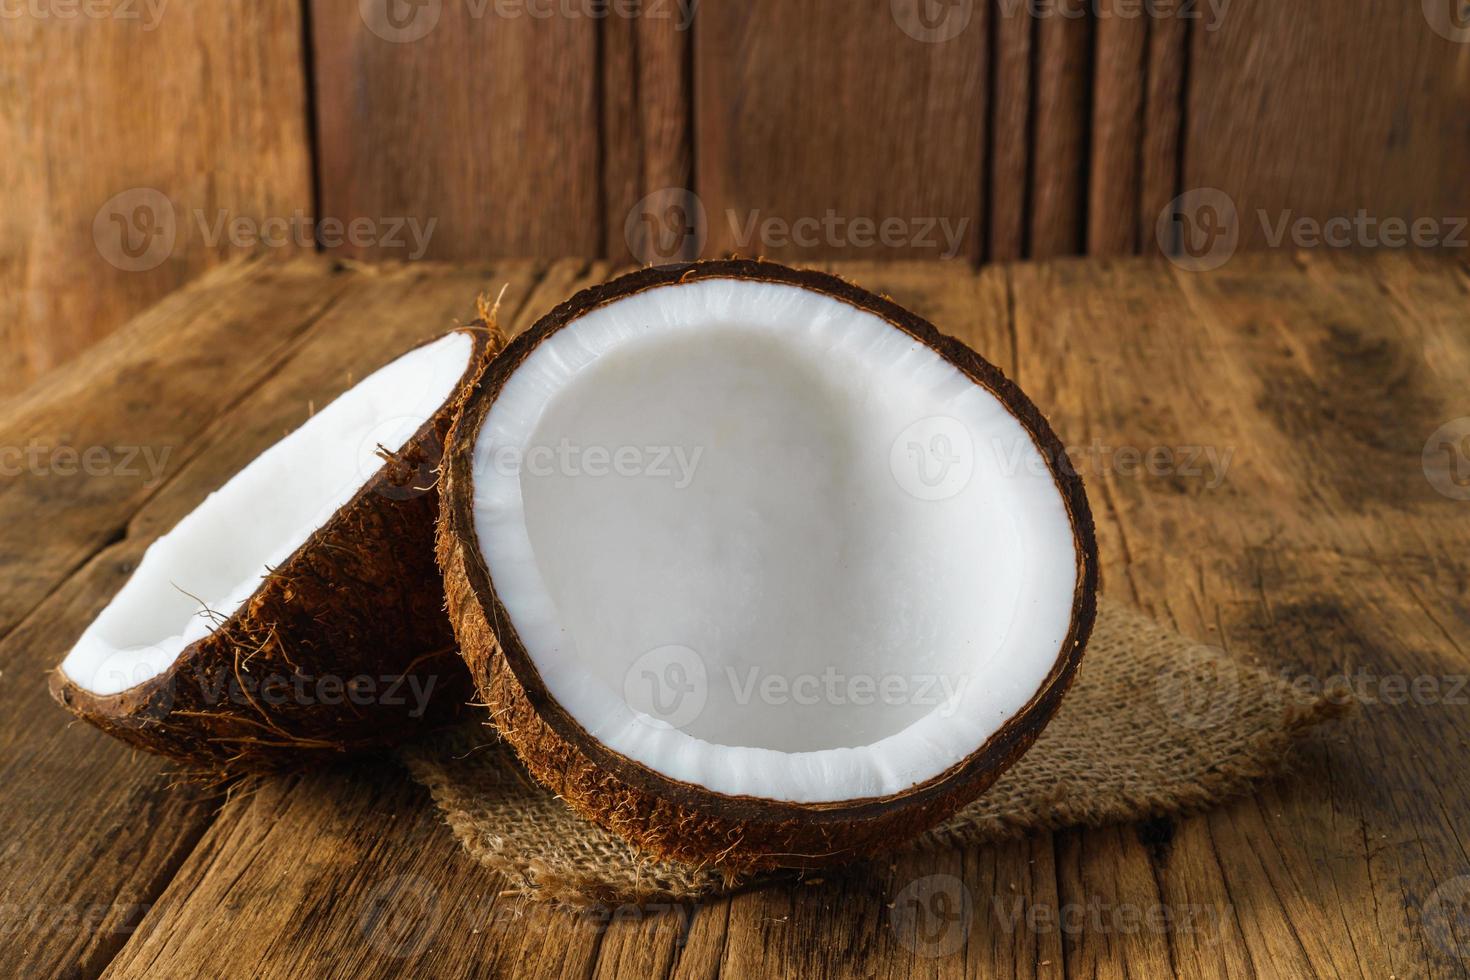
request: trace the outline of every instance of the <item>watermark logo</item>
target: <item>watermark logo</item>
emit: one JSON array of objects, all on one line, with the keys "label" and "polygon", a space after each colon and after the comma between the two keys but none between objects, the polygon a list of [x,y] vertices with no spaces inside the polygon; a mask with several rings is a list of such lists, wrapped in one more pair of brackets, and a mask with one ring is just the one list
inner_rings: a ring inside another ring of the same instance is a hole
[{"label": "watermark logo", "polygon": [[365,485],[382,470],[384,477],[374,488],[374,492],[389,499],[406,500],[421,496],[434,488],[437,480],[434,465],[426,454],[413,445],[399,446],[396,436],[403,432],[415,433],[422,420],[402,416],[383,420],[371,428],[358,445],[359,478]]},{"label": "watermark logo", "polygon": [[654,191],[638,201],[626,216],[624,229],[625,241],[630,252],[645,264],[658,265],[672,264],[696,259],[703,253],[707,239],[708,217],[703,201],[694,191],[678,187],[666,187]]},{"label": "watermark logo", "polygon": [[964,883],[954,875],[939,874],[922,877],[908,883],[895,897],[889,908],[890,924],[900,944],[913,954],[927,958],[937,958],[955,954],[963,947],[970,933],[974,912],[974,899]]},{"label": "watermark logo", "polygon": [[139,23],[142,32],[151,32],[159,26],[169,0],[0,0],[0,21],[27,18],[44,21],[49,20],[67,21],[79,18],[95,21],[108,20],[123,23]]},{"label": "watermark logo", "polygon": [[708,671],[703,658],[688,646],[669,644],[650,650],[635,661],[624,675],[624,700],[642,722],[661,729],[681,729],[696,720],[704,710],[709,694]]},{"label": "watermark logo", "polygon": [[1426,479],[1437,492],[1448,498],[1458,500],[1470,500],[1470,415],[1449,421],[1436,430],[1430,437],[1423,448],[1422,465]]},{"label": "watermark logo", "polygon": [[437,26],[442,14],[442,0],[359,0],[359,12],[363,22],[370,32],[385,41],[392,43],[407,43],[423,39]]},{"label": "watermark logo", "polygon": [[1203,645],[1192,647],[1180,653],[1169,667],[1155,677],[1155,698],[1165,717],[1173,724],[1192,731],[1203,731],[1215,728],[1228,720],[1236,713],[1240,690],[1240,678],[1237,666],[1222,649]]},{"label": "watermark logo", "polygon": [[383,881],[370,893],[359,915],[360,932],[381,954],[397,959],[408,958],[424,951],[437,933],[442,915],[438,890],[426,879],[417,875],[395,875]]},{"label": "watermark logo", "polygon": [[1432,30],[1445,39],[1458,43],[1470,43],[1470,0],[1422,0],[1422,7],[1425,18]]},{"label": "watermark logo", "polygon": [[1470,875],[1460,875],[1438,886],[1421,907],[1421,923],[1426,934],[1435,945],[1452,957],[1470,956]]},{"label": "watermark logo", "polygon": [[1209,271],[1220,268],[1233,257],[1239,245],[1240,227],[1235,201],[1227,194],[1216,188],[1200,188],[1187,191],[1170,202],[1162,211],[1156,224],[1156,237],[1160,249],[1176,266],[1191,271]]},{"label": "watermark logo", "polygon": [[104,203],[93,219],[93,241],[101,257],[114,267],[127,272],[141,272],[156,268],[169,258],[173,251],[177,234],[177,221],[173,204],[166,195],[154,188],[138,187],[121,192]]},{"label": "watermark logo", "polygon": [[933,416],[916,421],[903,430],[892,443],[890,451],[890,471],[901,489],[920,500],[936,501],[952,498],[964,490],[973,476],[976,456],[974,443],[967,427],[956,419],[942,416]]},{"label": "watermark logo", "polygon": [[892,17],[901,30],[914,40],[926,43],[942,43],[958,37],[966,30],[973,16],[974,0],[891,0],[890,5]]}]

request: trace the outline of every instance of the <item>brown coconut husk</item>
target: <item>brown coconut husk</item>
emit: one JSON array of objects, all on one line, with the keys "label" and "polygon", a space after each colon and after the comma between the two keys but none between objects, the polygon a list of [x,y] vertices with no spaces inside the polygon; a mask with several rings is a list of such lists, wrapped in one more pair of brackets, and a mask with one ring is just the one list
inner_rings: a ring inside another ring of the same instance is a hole
[{"label": "brown coconut husk", "polygon": [[[1068,464],[1063,447],[1035,405],[995,366],[909,311],[829,274],[748,260],[730,260],[642,270],[577,294],[516,339],[477,381],[450,436],[444,467],[444,507],[437,540],[449,611],[462,652],[495,725],[533,777],[582,814],[653,857],[740,873],[778,867],[813,867],[877,855],[935,825],[984,792],[1034,742],[1056,710],[1078,667],[1095,617],[1098,564],[1092,517],[1080,478]],[[473,450],[484,419],[508,379],[540,343],[593,309],[646,290],[701,279],[730,277],[793,285],[817,291],[874,314],[929,347],[1003,402],[1028,430],[1047,461],[1071,518],[1079,563],[1071,626],[1048,676],[1028,704],[970,756],[938,776],[895,796],[827,804],[806,804],[724,795],[667,777],[598,743],[552,698],[510,620],[491,579],[473,525]]]},{"label": "brown coconut husk", "polygon": [[474,339],[473,355],[455,393],[397,454],[385,454],[384,464],[353,497],[266,578],[239,610],[218,622],[210,634],[185,648],[167,672],[116,695],[97,696],[79,686],[58,668],[51,673],[50,690],[56,700],[79,717],[125,742],[178,761],[197,775],[215,777],[294,766],[306,761],[395,744],[413,734],[455,719],[474,692],[444,610],[439,574],[434,558],[434,530],[439,514],[437,471],[451,422],[470,384],[505,343],[492,318],[464,328]]}]

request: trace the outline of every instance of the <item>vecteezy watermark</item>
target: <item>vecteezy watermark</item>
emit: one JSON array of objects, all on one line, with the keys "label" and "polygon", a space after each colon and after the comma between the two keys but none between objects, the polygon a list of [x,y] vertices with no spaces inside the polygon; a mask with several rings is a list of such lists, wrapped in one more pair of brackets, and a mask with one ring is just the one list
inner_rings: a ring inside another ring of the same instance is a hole
[{"label": "vecteezy watermark", "polygon": [[[406,708],[409,718],[423,718],[441,678],[430,671],[408,674],[361,674],[349,676],[327,673],[313,674],[295,670],[212,668],[204,664],[170,674],[150,691],[146,708],[135,713],[137,723],[146,725],[168,716],[173,711],[180,684],[191,690],[191,698],[212,709],[227,704],[259,711],[262,706],[331,707],[361,708],[374,707]],[[144,650],[123,649],[104,659],[90,675],[85,686],[92,690],[128,690],[155,680],[177,650]],[[213,622],[222,622],[225,617],[211,611],[203,614]]]},{"label": "vecteezy watermark", "polygon": [[408,260],[419,260],[426,253],[438,221],[437,217],[422,219],[415,216],[356,217],[351,219],[328,217],[317,220],[298,208],[290,214],[262,218],[246,215],[233,215],[226,209],[217,209],[212,215],[195,208],[191,213],[202,241],[211,248],[226,244],[242,249],[299,247],[308,249],[318,244],[325,248],[336,248],[347,244],[357,248],[373,248],[404,251]]},{"label": "vecteezy watermark", "polygon": [[1438,428],[1427,440],[1422,453],[1422,466],[1425,477],[1436,491],[1447,498],[1458,500],[1470,500],[1470,415],[1451,420]]},{"label": "vecteezy watermark", "polygon": [[702,256],[707,240],[708,215],[700,197],[686,188],[666,187],[654,191],[640,199],[627,214],[624,226],[625,241],[630,253],[646,264],[660,265],[689,261]]},{"label": "vecteezy watermark", "polygon": [[152,907],[147,904],[99,903],[0,902],[0,938],[15,943],[41,935],[85,936],[90,938],[101,935],[130,935],[136,931],[137,925]]},{"label": "vecteezy watermark", "polygon": [[1038,20],[1055,18],[1073,20],[1087,19],[1092,20],[1176,20],[1201,23],[1203,31],[1214,32],[1221,27],[1232,0],[998,0],[999,14],[1007,19],[1022,16]]},{"label": "vecteezy watermark", "polygon": [[1422,0],[1422,7],[1425,18],[1433,31],[1445,39],[1458,43],[1470,43],[1470,0]]},{"label": "vecteezy watermark", "polygon": [[979,467],[1006,479],[1023,472],[1044,477],[1051,469],[1066,475],[1095,475],[1109,473],[1128,478],[1148,478],[1197,481],[1204,490],[1215,490],[1224,484],[1236,453],[1235,447],[1206,444],[1180,444],[1141,446],[1101,442],[1064,446],[1056,459],[1026,438],[994,437],[978,446],[968,427],[958,420],[944,416],[930,416],[908,425],[891,443],[889,453],[890,471],[901,489],[920,500],[935,501],[948,499],[965,490]]},{"label": "vecteezy watermark", "polygon": [[1199,188],[1187,191],[1167,204],[1156,222],[1156,239],[1161,250],[1176,265],[1190,271],[1208,271],[1220,268],[1234,255],[1239,243],[1240,228],[1235,203],[1228,194],[1216,188]]},{"label": "vecteezy watermark", "polygon": [[917,41],[928,43],[942,43],[960,36],[970,24],[973,16],[975,0],[890,0],[890,9],[894,21],[905,34]]},{"label": "vecteezy watermark", "polygon": [[930,216],[898,217],[845,216],[830,208],[821,216],[805,216],[794,219],[773,215],[754,209],[742,215],[735,209],[727,209],[726,215],[736,248],[744,252],[792,247],[861,250],[877,248],[937,252],[941,259],[954,259],[960,251],[971,219]]},{"label": "vecteezy watermark", "polygon": [[943,416],[932,416],[917,421],[903,429],[890,446],[890,471],[901,489],[920,500],[933,501],[949,499],[963,491],[973,476],[976,460],[975,446],[967,426],[955,419]]},{"label": "vecteezy watermark", "polygon": [[1236,663],[1223,648],[1200,644],[1179,652],[1164,669],[1155,676],[1154,691],[1155,701],[1165,718],[1172,724],[1191,731],[1207,731],[1217,727],[1240,713],[1241,677]]},{"label": "vecteezy watermark", "polygon": [[177,234],[177,220],[173,204],[166,195],[154,188],[140,187],[123,191],[106,201],[94,216],[93,239],[99,253],[108,263],[123,271],[136,272],[148,271],[160,265],[172,255]]},{"label": "vecteezy watermark", "polygon": [[83,19],[94,21],[112,21],[127,24],[137,24],[143,32],[151,32],[158,27],[169,0],[0,0],[0,21],[26,19],[64,21]]},{"label": "vecteezy watermark", "polygon": [[359,928],[362,935],[378,952],[395,959],[407,958],[422,952],[437,935],[442,916],[439,890],[425,878],[411,874],[391,876],[375,886],[359,912]]},{"label": "vecteezy watermark", "polygon": [[121,192],[104,203],[93,218],[93,242],[104,261],[125,272],[143,272],[158,267],[173,254],[180,231],[192,231],[210,249],[226,245],[243,250],[350,246],[402,251],[410,261],[424,257],[439,219],[399,216],[314,219],[299,208],[287,215],[261,216],[236,214],[226,209],[188,209],[183,219],[170,198],[157,188],[139,187]]},{"label": "vecteezy watermark", "polygon": [[172,450],[171,446],[162,447],[127,445],[78,447],[69,445],[50,445],[34,440],[24,446],[0,446],[0,477],[32,476],[36,477],[71,476],[141,478],[146,489],[159,485]]},{"label": "vecteezy watermark", "polygon": [[[405,959],[425,952],[445,928],[445,902],[440,888],[421,875],[401,874],[382,879],[371,888],[358,910],[359,933],[381,953],[395,959]],[[556,911],[558,918],[576,920],[580,934],[588,930],[600,935],[615,924],[640,924],[640,933],[647,938],[671,934],[674,946],[681,947],[686,943],[694,911],[693,905],[663,902],[613,904],[601,903]],[[453,896],[453,916],[457,930],[524,929],[527,913],[522,902],[506,902],[492,888],[482,896],[461,894]]]},{"label": "vecteezy watermark", "polygon": [[[971,219],[934,216],[882,216],[846,215],[830,208],[820,215],[790,217],[765,213],[761,210],[728,208],[723,212],[729,239],[738,251],[749,254],[789,248],[866,251],[876,248],[937,253],[941,259],[952,259],[961,252]],[[624,222],[625,241],[631,253],[647,264],[665,264],[689,261],[702,256],[709,237],[709,213],[702,199],[688,188],[665,187],[644,196],[630,210]]]},{"label": "vecteezy watermark", "polygon": [[967,674],[853,672],[831,664],[804,670],[775,670],[758,665],[737,666],[729,663],[711,671],[704,657],[690,646],[670,644],[651,649],[636,659],[624,673],[624,700],[637,718],[653,727],[683,729],[701,717],[716,684],[724,702],[744,706],[756,703],[772,706],[918,706],[931,708],[942,717],[949,717],[957,708],[971,677]]},{"label": "vecteezy watermark", "polygon": [[[1262,240],[1271,248],[1317,249],[1384,248],[1470,248],[1470,216],[1427,217],[1377,216],[1362,208],[1354,213],[1323,218],[1300,215],[1290,209],[1272,211],[1262,208],[1254,212]],[[1171,201],[1161,213],[1155,229],[1159,249],[1177,265],[1191,271],[1208,271],[1220,268],[1235,255],[1244,229],[1234,198],[1218,188],[1196,188]]]},{"label": "vecteezy watermark", "polygon": [[[613,17],[624,19],[673,20],[677,31],[685,31],[692,27],[699,0],[458,0],[465,16],[472,20],[491,18],[507,21],[520,20],[601,20]],[[440,23],[444,6],[443,0],[358,0],[359,13],[364,25],[376,36],[391,43],[408,43],[427,37]]]},{"label": "vecteezy watermark", "polygon": [[563,476],[573,478],[632,478],[670,481],[675,489],[684,490],[694,482],[703,452],[703,446],[690,447],[670,445],[581,446],[564,437],[556,445],[538,444],[527,447],[499,446],[493,448],[490,458],[492,466],[498,475],[510,477],[525,473],[535,477]]},{"label": "vecteezy watermark", "polygon": [[994,894],[990,901],[996,920],[1004,932],[1012,934],[1021,929],[1036,935],[1059,934],[1065,936],[1096,935],[1192,935],[1204,937],[1203,945],[1215,945],[1224,939],[1227,927],[1234,913],[1233,905],[1219,906],[1201,903],[1136,903],[1091,896],[1081,901],[1060,903],[1055,906],[1027,901],[1019,894],[1006,899]]},{"label": "vecteezy watermark", "polygon": [[1095,895],[1054,904],[1032,900],[1021,894],[989,894],[985,906],[978,905],[971,890],[957,876],[936,873],[908,881],[889,904],[889,923],[900,945],[913,954],[931,959],[959,954],[974,930],[977,917],[989,912],[1001,932],[1010,936],[1022,931],[1035,935],[1190,935],[1203,937],[1204,945],[1214,945],[1224,939],[1234,914],[1233,906],[1201,903],[1127,902]]},{"label": "vecteezy watermark", "polygon": [[937,958],[955,954],[963,948],[973,926],[975,905],[972,894],[963,881],[953,875],[936,874],[913,879],[897,892],[889,906],[889,923],[899,944],[913,954],[927,958]]},{"label": "vecteezy watermark", "polygon": [[[1031,19],[1102,20],[1172,19],[1202,23],[1203,31],[1212,32],[1219,30],[1232,0],[999,0],[995,10],[1000,17],[1008,19],[1023,17]],[[894,21],[904,33],[915,40],[927,43],[942,43],[960,37],[969,25],[974,15],[975,0],[890,0],[890,10]]]},{"label": "vecteezy watermark", "polygon": [[1424,932],[1439,949],[1454,959],[1470,960],[1470,874],[1463,874],[1443,882],[1427,898],[1420,907],[1420,920]]},{"label": "vecteezy watermark", "polygon": [[630,665],[624,676],[624,698],[627,705],[639,719],[654,727],[681,729],[698,719],[707,704],[709,692],[709,674],[704,660],[694,649],[678,644],[668,644],[649,650]]}]

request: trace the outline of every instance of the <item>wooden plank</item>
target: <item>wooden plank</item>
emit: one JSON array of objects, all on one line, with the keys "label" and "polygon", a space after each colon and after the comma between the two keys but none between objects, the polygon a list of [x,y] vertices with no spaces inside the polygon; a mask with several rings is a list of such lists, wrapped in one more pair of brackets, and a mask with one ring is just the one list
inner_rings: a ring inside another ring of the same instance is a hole
[{"label": "wooden plank", "polygon": [[1189,22],[1176,16],[1150,20],[1145,70],[1147,81],[1143,113],[1136,236],[1139,253],[1151,255],[1160,254],[1161,246],[1157,239],[1158,217],[1182,190],[1178,185],[1182,164],[1183,107],[1187,67]]},{"label": "wooden plank", "polygon": [[1033,108],[1032,63],[1036,20],[1026,14],[1024,5],[1008,6],[997,4],[990,52],[992,89],[989,139],[987,212],[989,220],[987,259],[994,262],[1017,261],[1026,256],[1031,180],[1031,153]]},{"label": "wooden plank", "polygon": [[[15,393],[225,257],[256,249],[249,232],[267,218],[287,219],[298,209],[312,209],[299,6],[287,0],[245,4],[37,4],[15,6],[0,31],[0,105],[0,260],[0,397]],[[221,219],[246,221],[246,235],[232,235],[220,226]]]},{"label": "wooden plank", "polygon": [[[324,242],[329,252],[361,257],[467,259],[501,256],[596,255],[602,247],[596,18],[561,15],[554,4],[442,3],[398,4],[382,0],[312,0],[310,7],[314,51],[318,163],[322,216],[345,223],[366,220],[363,237]],[[388,235],[397,220],[416,222],[419,234]]]},{"label": "wooden plank", "polygon": [[696,106],[696,189],[708,216],[707,257],[732,251],[786,260],[896,258],[979,257],[983,149],[985,145],[988,4],[948,4],[927,28],[921,18],[930,7],[902,0],[878,16],[857,18],[844,0],[795,4],[774,0],[755,0],[751,3],[704,5],[695,30]]},{"label": "wooden plank", "polygon": [[[1352,217],[1361,209],[1378,222],[1389,218],[1442,220],[1470,216],[1470,192],[1463,177],[1470,168],[1470,142],[1464,138],[1463,121],[1470,112],[1470,46],[1441,36],[1430,23],[1448,31],[1453,3],[1366,4],[1346,18],[1341,5],[1324,0],[1306,0],[1302,3],[1233,5],[1214,30],[1193,30],[1184,188],[1216,187],[1233,198],[1241,218],[1241,247],[1268,248],[1282,219]],[[1365,235],[1352,231],[1347,236],[1356,248],[1371,247]]]},{"label": "wooden plank", "polygon": [[1028,257],[1042,259],[1079,253],[1085,244],[1088,121],[1090,117],[1090,55],[1094,19],[1054,13],[1037,19],[1035,84],[1029,244]]},{"label": "wooden plank", "polygon": [[692,27],[677,16],[632,18],[612,17],[604,22],[602,40],[603,181],[606,200],[603,227],[603,255],[618,261],[647,263],[696,258],[696,239],[682,234],[667,238],[666,229],[683,226],[658,211],[686,203],[692,186]]},{"label": "wooden plank", "polygon": [[1088,176],[1086,253],[1090,255],[1109,256],[1136,254],[1139,246],[1137,218],[1140,207],[1141,173],[1145,120],[1143,112],[1149,79],[1146,73],[1150,28],[1149,20],[1142,16],[1120,16],[1130,8],[1120,0],[1100,0],[1095,31],[1090,157]]}]

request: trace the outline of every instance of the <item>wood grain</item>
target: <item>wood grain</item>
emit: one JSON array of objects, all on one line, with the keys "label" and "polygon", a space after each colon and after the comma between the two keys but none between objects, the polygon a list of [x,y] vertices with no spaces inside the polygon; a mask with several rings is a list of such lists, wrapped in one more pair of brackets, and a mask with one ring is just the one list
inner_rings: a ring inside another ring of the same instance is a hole
[{"label": "wood grain", "polygon": [[[393,764],[370,762],[273,781],[208,805],[164,791],[154,761],[126,754],[95,732],[71,726],[24,677],[50,661],[124,577],[139,548],[302,414],[302,405],[345,387],[347,364],[367,365],[465,309],[479,290],[509,280],[508,311],[518,328],[611,268],[584,262],[336,271],[336,299],[302,331],[272,377],[241,398],[229,421],[203,423],[196,451],[126,522],[125,536],[68,578],[0,644],[0,678],[24,708],[1,727],[0,811],[12,829],[10,904],[101,906],[101,933],[26,925],[0,956],[42,974],[191,975],[847,976],[1448,976],[1463,972],[1470,945],[1439,904],[1470,871],[1466,835],[1470,782],[1457,759],[1470,744],[1463,701],[1470,662],[1466,503],[1435,492],[1419,458],[1431,431],[1465,412],[1462,384],[1470,365],[1470,273],[1462,263],[1422,256],[1241,255],[1211,274],[1187,274],[1162,261],[1069,261],[968,271],[954,263],[834,263],[836,271],[914,307],[1003,365],[1047,411],[1091,488],[1109,591],[1208,643],[1239,650],[1306,684],[1350,673],[1367,703],[1343,728],[1308,744],[1296,775],[1206,814],[1044,836],[924,863],[908,855],[685,908],[572,912],[527,905],[463,856],[421,792]],[[924,930],[900,927],[893,912],[918,896],[944,898],[921,906]],[[1119,450],[1169,449],[1163,468],[1129,465]],[[189,321],[154,321],[160,350]],[[202,387],[196,397],[203,415],[229,400]],[[288,266],[272,287],[298,303]],[[1402,698],[1394,684],[1420,678],[1420,695]],[[77,389],[77,412],[103,395]]]},{"label": "wood grain", "polygon": [[1090,54],[1095,23],[1090,17],[1065,16],[1055,13],[1037,19],[1031,192],[1028,218],[1030,226],[1028,257],[1043,259],[1080,252],[1086,240],[1087,190],[1087,167],[1090,109]]},{"label": "wood grain", "polygon": [[[16,4],[0,22],[0,275],[0,398],[18,392],[36,377],[71,358],[148,306],[230,255],[258,250],[251,232],[269,218],[285,219],[312,205],[299,6],[290,0],[267,0],[248,4]],[[245,234],[231,235],[222,221],[246,221]]]},{"label": "wood grain", "polygon": [[982,153],[985,146],[988,4],[941,5],[935,33],[925,33],[915,11],[932,7],[922,0],[899,0],[857,17],[845,0],[793,4],[777,0],[701,6],[695,33],[695,188],[708,215],[707,257],[733,252],[786,259],[978,258],[982,219]]},{"label": "wood grain", "polygon": [[[605,190],[603,256],[617,260],[647,263],[695,258],[696,237],[680,234],[668,237],[668,229],[682,227],[657,211],[687,204],[692,187],[692,27],[676,15],[657,18],[611,18],[602,31],[603,182]],[[666,219],[649,224],[648,217]]]},{"label": "wood grain", "polygon": [[[506,3],[402,3],[392,0],[310,0],[314,58],[317,163],[322,215],[342,222],[367,221],[363,238],[325,243],[329,252],[384,259],[475,258],[520,255],[598,254],[603,248],[599,130],[598,19],[556,15],[556,4]],[[392,245],[387,234],[399,219],[417,221],[420,236],[400,235]]]},{"label": "wood grain", "polygon": [[[1290,4],[1236,4],[1218,22],[1218,30],[1192,29],[1184,171],[1184,188],[1215,187],[1233,197],[1241,219],[1241,245],[1247,248],[1272,247],[1273,227],[1283,219],[1353,217],[1361,208],[1375,219],[1441,219],[1470,217],[1470,144],[1463,127],[1470,109],[1470,44],[1452,42],[1433,31],[1425,11],[1452,12],[1451,3],[1360,4],[1346,17],[1342,5],[1319,0]],[[1354,247],[1372,247],[1362,235],[1352,235]]]}]

